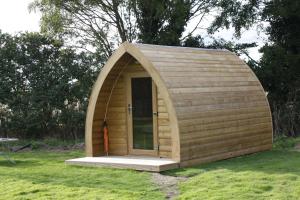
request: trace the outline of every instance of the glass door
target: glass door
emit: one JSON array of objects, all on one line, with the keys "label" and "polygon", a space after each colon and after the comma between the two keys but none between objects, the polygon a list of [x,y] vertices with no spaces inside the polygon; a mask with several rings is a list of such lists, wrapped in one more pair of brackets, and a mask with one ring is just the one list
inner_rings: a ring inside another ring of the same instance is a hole
[{"label": "glass door", "polygon": [[128,82],[129,84],[128,105],[127,113],[128,111],[129,140],[129,154],[150,155],[157,155],[157,151],[156,122],[156,93],[154,85],[151,77],[141,77],[137,75],[135,76],[130,76]]}]

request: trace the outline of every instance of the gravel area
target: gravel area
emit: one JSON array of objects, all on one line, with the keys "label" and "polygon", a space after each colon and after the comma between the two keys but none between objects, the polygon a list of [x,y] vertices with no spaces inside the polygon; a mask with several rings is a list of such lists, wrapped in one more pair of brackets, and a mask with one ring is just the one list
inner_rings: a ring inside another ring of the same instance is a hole
[{"label": "gravel area", "polygon": [[179,194],[178,182],[185,181],[189,178],[185,177],[177,177],[165,175],[158,173],[152,173],[152,179],[155,184],[157,184],[166,195],[166,199],[175,199]]}]

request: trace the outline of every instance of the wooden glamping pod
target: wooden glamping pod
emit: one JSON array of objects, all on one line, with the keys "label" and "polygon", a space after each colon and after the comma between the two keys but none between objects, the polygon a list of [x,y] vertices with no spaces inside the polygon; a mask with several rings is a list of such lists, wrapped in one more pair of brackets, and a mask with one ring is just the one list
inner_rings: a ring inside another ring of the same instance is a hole
[{"label": "wooden glamping pod", "polygon": [[[264,91],[258,79],[248,66],[235,54],[226,50],[213,50],[196,48],[176,47],[141,44],[133,44],[125,42],[112,55],[102,70],[93,88],[89,103],[86,120],[86,157],[66,161],[70,164],[81,164],[130,168],[141,170],[159,171],[177,167],[189,166],[271,149],[272,145],[272,122],[269,105]],[[108,157],[104,153],[103,130],[103,122],[105,118],[108,125]]]}]

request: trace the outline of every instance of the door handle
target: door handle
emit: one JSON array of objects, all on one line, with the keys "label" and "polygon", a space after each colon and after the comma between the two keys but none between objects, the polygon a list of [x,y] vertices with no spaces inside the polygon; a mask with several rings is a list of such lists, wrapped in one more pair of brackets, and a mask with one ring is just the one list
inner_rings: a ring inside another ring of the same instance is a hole
[{"label": "door handle", "polygon": [[131,104],[128,104],[127,110],[128,108],[128,113],[130,116],[131,111],[132,113],[132,108]]},{"label": "door handle", "polygon": [[158,115],[158,112],[153,112],[153,115],[156,116]]}]

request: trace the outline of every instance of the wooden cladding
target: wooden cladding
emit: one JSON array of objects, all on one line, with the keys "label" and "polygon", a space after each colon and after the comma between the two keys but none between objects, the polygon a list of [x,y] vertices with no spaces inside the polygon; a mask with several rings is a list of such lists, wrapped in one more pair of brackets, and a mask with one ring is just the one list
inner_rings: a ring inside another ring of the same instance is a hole
[{"label": "wooden cladding", "polygon": [[[102,149],[103,143],[103,134],[101,129],[104,118],[105,108],[114,82],[119,73],[121,73],[114,88],[108,105],[107,120],[109,135],[109,151],[110,155],[118,155],[120,156],[129,154],[128,149],[128,139],[127,116],[126,87],[125,76],[129,73],[139,73],[143,72],[146,73],[145,69],[138,63],[130,62],[132,63],[128,64],[124,70],[120,66],[117,71],[113,71],[113,73],[108,75],[101,89],[96,106],[93,123],[93,139],[94,155],[102,155],[103,153]],[[158,126],[157,130],[158,132],[158,136],[157,140],[159,146],[158,157],[164,157],[171,158],[172,154],[171,149],[171,131],[169,121],[168,112],[163,98],[158,94],[156,99],[158,112],[157,122]]]},{"label": "wooden cladding", "polygon": [[[250,68],[234,54],[226,50],[214,50],[194,48],[171,47],[155,45],[133,44],[125,42],[110,58],[97,79],[91,96],[87,115],[86,130],[87,155],[102,155],[103,135],[100,127],[104,117],[105,109],[112,85],[120,73],[147,72],[157,86],[157,124],[159,151],[158,156],[171,158],[180,162],[180,166],[186,166],[223,159],[250,153],[267,150],[272,147],[272,120],[269,105],[264,91],[259,81]],[[108,119],[110,139],[110,153],[117,155],[128,155],[128,145],[126,95],[124,76],[121,75],[113,92],[107,115]]]}]

